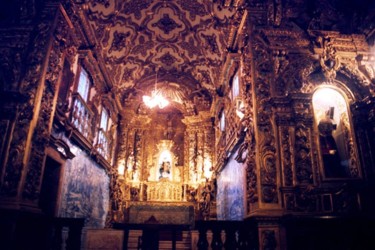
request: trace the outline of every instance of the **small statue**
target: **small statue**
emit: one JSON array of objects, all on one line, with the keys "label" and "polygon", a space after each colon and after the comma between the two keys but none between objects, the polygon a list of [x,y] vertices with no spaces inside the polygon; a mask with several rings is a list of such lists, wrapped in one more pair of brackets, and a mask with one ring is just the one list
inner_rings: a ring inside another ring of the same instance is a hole
[{"label": "small statue", "polygon": [[319,132],[320,147],[322,155],[325,171],[325,177],[345,177],[345,172],[343,167],[340,163],[340,158],[336,142],[333,136],[333,132],[337,127],[333,120],[334,111],[334,107],[330,107],[326,114],[325,118],[321,119],[318,126]]},{"label": "small statue", "polygon": [[169,178],[170,176],[171,167],[171,163],[168,161],[163,161],[160,168],[159,167],[159,172],[160,174],[159,179],[164,178]]}]

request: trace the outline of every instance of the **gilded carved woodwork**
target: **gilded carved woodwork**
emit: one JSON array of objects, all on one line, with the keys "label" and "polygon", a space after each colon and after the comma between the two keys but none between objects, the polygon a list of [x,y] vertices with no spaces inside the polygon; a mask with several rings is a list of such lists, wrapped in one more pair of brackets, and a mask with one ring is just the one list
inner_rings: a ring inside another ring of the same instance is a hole
[{"label": "gilded carved woodwork", "polygon": [[116,168],[111,168],[108,173],[110,177],[110,197],[109,197],[111,202],[109,212],[106,219],[105,226],[107,227],[111,227],[114,222],[120,222],[124,221],[124,212],[125,200],[124,193],[122,187],[122,182],[121,182],[119,174]]},{"label": "gilded carved woodwork", "polygon": [[59,13],[56,18],[56,27],[53,34],[53,38],[51,48],[45,73],[45,83],[43,84],[44,88],[40,105],[40,111],[33,137],[31,146],[30,159],[26,176],[26,180],[23,192],[23,197],[30,200],[36,200],[39,196],[39,192],[44,164],[45,148],[48,145],[49,137],[52,127],[53,112],[55,111],[58,91],[61,79],[61,73],[64,62],[64,58],[63,54],[66,48],[72,45],[64,39],[69,36],[68,26],[63,15]]},{"label": "gilded carved woodwork", "polygon": [[[0,134],[7,134],[0,141],[2,179],[1,194],[7,198],[21,197],[36,204],[39,194],[45,159],[45,148],[52,144],[66,158],[72,157],[69,146],[50,135],[63,132],[102,166],[110,177],[110,208],[106,225],[124,221],[125,208],[134,201],[157,202],[168,201],[171,206],[189,201],[194,203],[198,218],[209,219],[214,217],[216,183],[215,176],[225,165],[231,153],[238,149],[236,160],[246,168],[246,196],[247,216],[258,209],[278,208],[289,213],[320,214],[338,213],[343,214],[359,211],[360,191],[347,184],[374,178],[374,116],[375,66],[364,35],[341,33],[344,21],[327,0],[313,6],[319,12],[303,13],[304,3],[273,1],[205,1],[201,0],[153,1],[78,0],[49,5],[44,9],[40,21],[34,29],[28,23],[25,28],[9,28],[0,38],[0,74],[1,90],[7,94],[5,111],[1,111]],[[311,97],[317,89],[324,86],[339,90],[351,108],[347,116],[341,117],[345,150],[349,153],[349,176],[332,181],[325,177]],[[74,69],[77,64],[86,69],[92,78],[94,95],[86,103],[73,93],[78,72]],[[141,96],[157,86],[174,102],[169,109],[156,111],[147,108],[141,101]],[[173,154],[172,181],[158,174],[160,163],[157,159],[162,150],[158,145],[167,139],[174,145],[167,149]],[[105,134],[107,146],[99,145],[97,125],[100,121],[100,109],[108,109],[113,125]],[[260,246],[265,249],[277,249],[278,231],[268,228],[260,231]],[[228,97],[232,76],[240,68],[241,93],[235,102]],[[221,111],[226,115],[226,131],[214,131]],[[57,101],[61,79],[69,81],[66,95]],[[30,18],[36,11],[30,5],[20,11],[22,20]],[[241,102],[243,117],[239,118],[236,101]],[[330,28],[335,31],[318,31]],[[117,171],[125,167],[123,174]]]},{"label": "gilded carved woodwork", "polygon": [[[95,39],[105,51],[102,55],[113,80],[122,83],[115,87],[117,92],[125,98],[128,87],[147,88],[147,75],[161,65],[169,77],[167,81],[188,86],[189,82],[183,79],[193,78],[199,88],[214,90],[220,71],[218,70],[225,55],[228,42],[231,38],[223,39],[221,27],[229,27],[232,31],[236,30],[240,22],[234,20],[242,20],[243,10],[239,5],[236,9],[229,6],[221,6],[217,3],[190,1],[165,2],[159,1],[122,4],[115,1],[89,1],[84,7],[88,15],[89,23],[84,25],[91,25],[95,31]],[[71,9],[80,12],[78,4]],[[84,30],[91,30],[88,26]],[[193,30],[196,35],[191,35]],[[182,14],[188,11],[188,15]],[[130,18],[135,18],[132,22]],[[195,90],[195,87],[189,89]]]},{"label": "gilded carved woodwork", "polygon": [[292,186],[294,182],[293,181],[293,170],[292,165],[293,167],[292,154],[293,150],[291,146],[291,132],[289,127],[282,127],[280,128],[281,148],[282,167],[283,171],[283,185],[286,186]]},{"label": "gilded carved woodwork", "polygon": [[241,146],[243,149],[243,151],[247,150],[245,162],[246,170],[246,190],[247,195],[246,199],[247,207],[247,213],[250,213],[251,205],[257,202],[259,198],[259,193],[257,187],[257,180],[258,178],[256,172],[257,167],[256,164],[256,156],[255,151],[256,147],[255,126],[254,117],[255,115],[253,101],[254,95],[253,80],[252,65],[252,48],[251,44],[247,41],[243,48],[244,54],[241,58],[241,66],[243,74],[243,81],[241,85],[245,107],[243,122],[243,126],[246,131],[244,142]]},{"label": "gilded carved woodwork", "polygon": [[340,62],[339,58],[336,54],[336,50],[333,46],[332,41],[328,38],[322,38],[322,40],[323,54],[321,55],[320,62],[321,67],[324,74],[327,79],[334,79],[336,76],[336,72],[340,67]]},{"label": "gilded carved woodwork", "polygon": [[[199,116],[185,116],[176,110],[177,113],[166,113],[159,111],[149,114],[149,120],[142,119],[143,115],[139,116],[135,113],[128,113],[126,119],[122,119],[120,135],[120,149],[117,162],[125,165],[125,171],[123,187],[124,192],[123,197],[125,202],[140,201],[146,201],[151,204],[162,201],[175,202],[197,201],[197,212],[204,213],[201,208],[211,207],[214,201],[201,198],[207,196],[199,191],[206,181],[206,174],[212,171],[213,153],[212,143],[214,139],[214,133],[209,121],[208,113],[201,112]],[[160,166],[160,160],[167,148],[171,155],[170,170],[165,175],[161,175],[164,163]]]},{"label": "gilded carved woodwork", "polygon": [[[33,132],[32,120],[36,120],[38,113],[35,110],[40,101],[44,89],[38,86],[45,84],[40,80],[45,72],[47,66],[44,62],[44,58],[50,49],[49,43],[50,39],[50,32],[53,27],[52,21],[55,17],[57,7],[53,5],[46,8],[43,13],[40,24],[36,29],[36,36],[31,38],[31,51],[28,57],[25,75],[18,90],[22,93],[27,93],[27,101],[19,105],[18,104],[15,124],[16,128],[13,134],[8,157],[5,167],[4,181],[1,189],[1,193],[6,196],[13,197],[17,195],[17,191],[22,172],[25,167],[24,162],[28,163],[28,155],[31,142],[26,140],[28,134]],[[47,81],[45,95],[48,98],[43,107],[47,109],[41,119],[48,122],[40,129],[38,134],[45,138],[36,138],[35,135],[33,140],[46,140],[46,132],[44,129],[48,128],[51,109],[50,108],[54,92],[54,81],[51,87]],[[31,192],[30,198],[35,199],[36,197],[41,171],[40,162],[34,164],[30,164],[29,176],[34,183],[26,184],[31,187],[25,187],[26,192]],[[34,151],[38,155],[38,159],[44,156]],[[56,66],[61,66],[59,62]],[[42,110],[41,114],[45,111]]]},{"label": "gilded carved woodwork", "polygon": [[364,100],[353,103],[351,107],[351,111],[353,114],[353,123],[358,142],[358,151],[362,152],[360,156],[363,167],[363,172],[364,176],[373,176],[375,172],[375,169],[373,168],[375,160],[375,155],[371,153],[370,148],[375,145],[374,141],[370,139],[373,138],[375,134],[375,102],[374,98],[369,98]]},{"label": "gilded carved woodwork", "polygon": [[163,179],[157,182],[148,182],[147,185],[147,201],[153,202],[154,201],[175,201],[179,202],[182,201],[183,197],[183,192],[181,183],[177,182],[171,182],[167,180]]},{"label": "gilded carved woodwork", "polygon": [[255,63],[254,68],[255,66],[256,73],[254,81],[257,106],[255,107],[257,111],[257,124],[258,134],[257,138],[259,153],[260,181],[261,189],[261,198],[263,203],[278,203],[277,178],[276,144],[272,116],[273,112],[270,100],[271,100],[270,84],[271,82],[272,67],[270,62],[271,56],[260,40],[259,38],[253,40],[252,47],[253,45],[253,59]]},{"label": "gilded carved woodwork", "polygon": [[313,183],[313,175],[311,157],[311,152],[310,129],[302,122],[297,122],[295,130],[295,158],[296,178],[297,182],[301,184],[308,183]]}]

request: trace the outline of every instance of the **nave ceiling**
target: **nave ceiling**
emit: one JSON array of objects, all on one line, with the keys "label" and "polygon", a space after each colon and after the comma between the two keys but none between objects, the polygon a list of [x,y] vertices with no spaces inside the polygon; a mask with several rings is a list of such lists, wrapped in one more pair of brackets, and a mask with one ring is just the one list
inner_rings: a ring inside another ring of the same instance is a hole
[{"label": "nave ceiling", "polygon": [[234,41],[234,35],[239,26],[244,12],[243,8],[238,7],[238,1],[177,0],[172,1],[132,0],[128,1],[114,0],[104,0],[102,1],[88,1],[82,6],[87,20],[89,29],[94,36],[96,50],[105,63],[105,67],[114,86],[112,90],[116,93],[118,99],[122,106],[138,111],[142,101],[142,96],[150,93],[155,87],[163,92],[165,96],[171,100],[174,107],[188,115],[193,115],[202,110],[209,110],[213,98],[220,84],[221,70],[227,54]]},{"label": "nave ceiling", "polygon": [[315,39],[313,33],[307,34],[302,30],[334,30],[339,32],[368,33],[367,28],[375,16],[363,6],[372,6],[368,0],[359,0],[358,4],[351,0],[345,1],[312,1],[290,0],[283,1],[239,0],[140,0],[78,0],[68,2],[72,4],[75,11],[79,12],[79,21],[72,25],[82,25],[87,38],[86,45],[95,52],[105,70],[106,78],[111,86],[110,91],[115,94],[119,105],[138,112],[142,110],[147,113],[147,109],[142,109],[142,95],[148,95],[155,88],[161,90],[166,97],[171,100],[174,108],[187,115],[194,115],[203,110],[210,110],[214,96],[219,92],[224,82],[224,65],[230,53],[238,51],[238,36],[247,25],[245,20],[249,20],[259,27],[271,25],[285,32],[285,37],[275,39],[273,30],[264,29],[261,33],[274,49],[285,46],[292,48],[297,46],[311,52],[311,40]]}]

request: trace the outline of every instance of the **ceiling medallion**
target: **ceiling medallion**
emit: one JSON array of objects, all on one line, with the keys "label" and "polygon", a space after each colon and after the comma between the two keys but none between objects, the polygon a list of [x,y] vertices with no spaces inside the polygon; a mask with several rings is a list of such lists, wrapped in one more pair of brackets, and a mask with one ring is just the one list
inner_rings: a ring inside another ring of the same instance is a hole
[{"label": "ceiling medallion", "polygon": [[178,24],[174,21],[174,20],[170,18],[168,14],[163,14],[163,17],[156,23],[152,24],[152,27],[156,27],[155,26],[161,29],[165,34],[169,34],[172,31],[177,28],[181,28],[183,26]]},{"label": "ceiling medallion", "polygon": [[163,96],[161,90],[157,90],[157,75],[156,73],[155,88],[151,93],[151,96],[144,95],[143,97],[143,101],[147,107],[152,108],[156,107],[157,106],[161,109],[169,105],[169,101]]}]

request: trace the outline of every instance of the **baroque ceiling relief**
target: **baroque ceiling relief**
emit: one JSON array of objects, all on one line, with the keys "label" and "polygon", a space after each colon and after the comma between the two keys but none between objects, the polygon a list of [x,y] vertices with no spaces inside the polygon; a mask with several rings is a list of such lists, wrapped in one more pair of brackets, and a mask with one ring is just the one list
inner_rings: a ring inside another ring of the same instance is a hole
[{"label": "baroque ceiling relief", "polygon": [[133,110],[137,109],[141,102],[141,97],[156,87],[165,93],[166,97],[171,99],[174,105],[183,112],[190,115],[196,114],[197,110],[204,109],[209,110],[206,104],[212,101],[212,97],[219,84],[220,71],[234,30],[239,26],[235,19],[240,19],[244,9],[236,4],[241,1],[233,1],[229,3],[223,3],[215,1],[197,0],[160,1],[140,0],[123,1],[115,0],[107,0],[105,1],[88,1],[85,7],[90,26],[95,34],[96,46],[101,47],[102,55],[105,61],[106,67],[112,79],[116,83],[114,88],[117,92],[119,101],[124,107],[130,105]]}]

